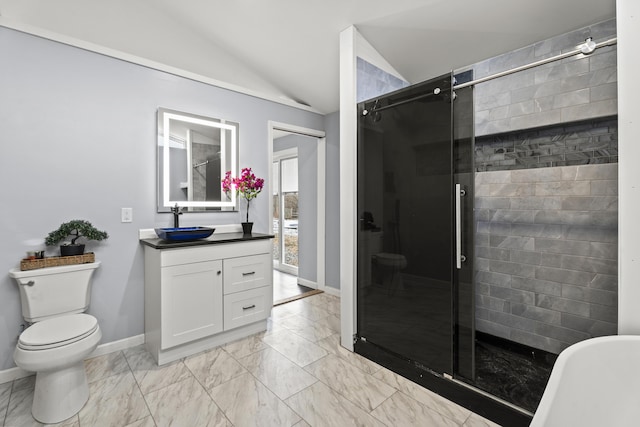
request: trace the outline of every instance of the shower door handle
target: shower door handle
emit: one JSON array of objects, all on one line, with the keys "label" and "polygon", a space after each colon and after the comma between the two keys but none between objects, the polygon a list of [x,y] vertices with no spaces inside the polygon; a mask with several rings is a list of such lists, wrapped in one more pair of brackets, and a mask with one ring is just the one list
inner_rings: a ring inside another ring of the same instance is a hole
[{"label": "shower door handle", "polygon": [[456,261],[456,268],[461,270],[462,266],[462,262],[466,262],[466,257],[462,253],[462,233],[461,212],[461,208],[462,198],[466,193],[460,184],[455,184],[455,192],[454,196],[455,202],[455,243],[456,251],[455,255]]}]

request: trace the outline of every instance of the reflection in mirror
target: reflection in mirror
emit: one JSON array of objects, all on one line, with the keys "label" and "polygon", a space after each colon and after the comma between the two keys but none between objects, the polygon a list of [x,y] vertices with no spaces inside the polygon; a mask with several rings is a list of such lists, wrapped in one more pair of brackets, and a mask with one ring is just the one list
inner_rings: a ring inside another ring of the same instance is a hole
[{"label": "reflection in mirror", "polygon": [[231,171],[232,176],[236,175],[238,167],[237,155],[238,137],[238,123],[159,108],[158,113],[158,212],[169,212],[171,207],[177,205],[186,208],[190,212],[218,210],[228,211],[236,209],[236,196],[233,192],[227,196],[221,189],[221,181],[227,171]]}]

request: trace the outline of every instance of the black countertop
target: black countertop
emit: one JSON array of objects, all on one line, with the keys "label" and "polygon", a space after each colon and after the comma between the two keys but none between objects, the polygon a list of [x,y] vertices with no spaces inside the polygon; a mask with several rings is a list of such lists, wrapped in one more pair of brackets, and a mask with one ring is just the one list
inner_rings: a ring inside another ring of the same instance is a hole
[{"label": "black countertop", "polygon": [[157,249],[169,249],[200,246],[205,245],[230,243],[257,240],[270,239],[276,236],[268,234],[253,233],[250,235],[246,235],[241,232],[236,233],[226,233],[214,234],[207,238],[198,240],[173,242],[157,238],[141,239],[140,242],[144,245]]}]

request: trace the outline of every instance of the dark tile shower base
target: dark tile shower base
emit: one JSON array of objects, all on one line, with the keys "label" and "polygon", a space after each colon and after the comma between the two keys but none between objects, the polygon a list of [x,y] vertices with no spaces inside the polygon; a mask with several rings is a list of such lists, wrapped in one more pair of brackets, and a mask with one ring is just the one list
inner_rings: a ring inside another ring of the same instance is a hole
[{"label": "dark tile shower base", "polygon": [[538,406],[557,356],[543,351],[524,346],[499,338],[490,335],[476,332],[476,377],[475,386],[493,395],[534,413]]}]

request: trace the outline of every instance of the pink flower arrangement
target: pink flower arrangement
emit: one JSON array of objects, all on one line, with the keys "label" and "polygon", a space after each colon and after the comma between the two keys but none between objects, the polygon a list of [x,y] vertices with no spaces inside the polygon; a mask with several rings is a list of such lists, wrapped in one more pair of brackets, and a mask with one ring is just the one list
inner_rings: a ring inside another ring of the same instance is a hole
[{"label": "pink flower arrangement", "polygon": [[227,171],[223,180],[222,181],[222,190],[228,195],[233,189],[235,186],[236,195],[241,197],[247,200],[247,211],[246,222],[249,223],[249,211],[250,201],[256,197],[262,191],[264,184],[264,179],[256,177],[252,172],[251,168],[243,168],[240,177],[231,177],[231,171]]}]

